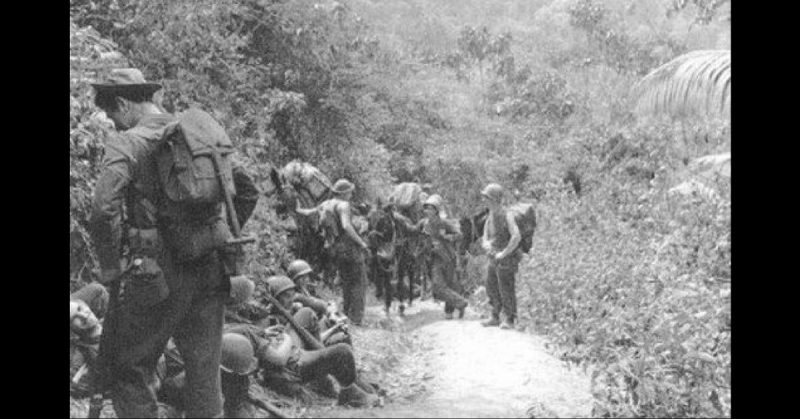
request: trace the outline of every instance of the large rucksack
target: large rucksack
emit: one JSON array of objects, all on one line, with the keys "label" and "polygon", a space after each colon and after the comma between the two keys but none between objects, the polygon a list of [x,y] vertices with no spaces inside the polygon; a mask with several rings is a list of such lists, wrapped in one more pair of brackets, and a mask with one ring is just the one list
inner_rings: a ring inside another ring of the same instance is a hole
[{"label": "large rucksack", "polygon": [[159,179],[166,196],[173,202],[190,206],[212,204],[224,202],[225,196],[221,187],[214,161],[214,153],[218,154],[219,172],[224,186],[232,197],[235,193],[230,157],[234,150],[233,144],[222,126],[207,113],[194,107],[179,115],[176,122],[167,127],[156,157]]},{"label": "large rucksack", "polygon": [[301,162],[296,160],[287,164],[282,171],[285,179],[297,189],[305,189],[313,200],[318,202],[326,192],[332,189],[332,185],[329,178],[316,167],[306,162]]},{"label": "large rucksack", "polygon": [[422,192],[422,188],[418,183],[410,182],[406,182],[396,185],[390,197],[390,199],[399,210],[403,211],[407,211],[416,205],[420,203],[420,195]]},{"label": "large rucksack", "polygon": [[536,228],[536,216],[534,206],[528,203],[517,203],[507,208],[507,210],[513,214],[519,230],[520,231],[521,239],[518,247],[524,252],[528,254],[532,246],[532,240],[534,232]]}]

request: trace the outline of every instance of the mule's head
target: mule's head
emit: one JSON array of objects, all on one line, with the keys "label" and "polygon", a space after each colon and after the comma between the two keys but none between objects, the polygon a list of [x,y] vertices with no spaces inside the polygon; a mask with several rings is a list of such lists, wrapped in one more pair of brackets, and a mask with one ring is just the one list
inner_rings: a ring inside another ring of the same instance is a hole
[{"label": "mule's head", "polygon": [[463,238],[462,239],[459,245],[459,252],[463,254],[468,251],[473,243],[474,243],[482,237],[486,220],[489,212],[488,208],[485,208],[477,213],[469,216],[461,217],[459,221]]},{"label": "mule's head", "polygon": [[299,198],[297,192],[291,184],[287,182],[284,175],[273,167],[270,170],[270,179],[275,187],[274,191],[276,192],[277,203],[274,208],[277,215],[282,216],[286,215],[290,210],[294,209]]}]

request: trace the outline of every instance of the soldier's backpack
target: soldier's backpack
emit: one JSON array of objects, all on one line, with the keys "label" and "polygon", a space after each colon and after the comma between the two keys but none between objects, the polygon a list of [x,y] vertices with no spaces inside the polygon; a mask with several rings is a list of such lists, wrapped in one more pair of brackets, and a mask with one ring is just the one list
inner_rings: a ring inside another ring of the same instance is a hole
[{"label": "soldier's backpack", "polygon": [[162,143],[156,157],[159,180],[166,195],[173,202],[190,206],[212,204],[224,202],[225,198],[224,192],[217,177],[213,154],[216,153],[220,164],[219,171],[224,186],[232,197],[235,193],[230,157],[234,150],[233,144],[222,126],[207,113],[194,107],[179,115],[176,122],[170,125],[165,131]]},{"label": "soldier's backpack", "polygon": [[521,239],[518,247],[525,253],[529,253],[532,246],[532,240],[534,232],[536,228],[536,216],[534,206],[528,203],[517,203],[507,208],[507,210],[513,214],[519,230],[520,231]]},{"label": "soldier's backpack", "polygon": [[326,192],[332,189],[332,184],[329,178],[316,167],[306,162],[295,161],[289,163],[283,168],[282,172],[287,182],[291,183],[297,189],[304,190],[308,192],[313,200],[317,202],[321,199]]}]

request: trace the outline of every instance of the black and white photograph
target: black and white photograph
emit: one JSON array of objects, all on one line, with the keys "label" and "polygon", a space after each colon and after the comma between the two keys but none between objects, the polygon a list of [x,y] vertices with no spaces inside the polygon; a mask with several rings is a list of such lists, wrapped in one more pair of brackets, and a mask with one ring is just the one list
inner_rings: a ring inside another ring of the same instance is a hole
[{"label": "black and white photograph", "polygon": [[536,418],[731,417],[731,0],[70,0],[70,131],[69,164],[70,418]]}]

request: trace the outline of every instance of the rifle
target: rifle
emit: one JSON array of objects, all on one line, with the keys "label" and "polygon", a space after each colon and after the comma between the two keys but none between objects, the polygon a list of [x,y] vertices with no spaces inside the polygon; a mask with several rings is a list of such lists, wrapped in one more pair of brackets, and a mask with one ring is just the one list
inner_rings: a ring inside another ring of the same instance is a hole
[{"label": "rifle", "polygon": [[[296,332],[306,345],[310,346],[314,350],[325,349],[324,345],[306,330],[297,323],[289,311],[284,308],[273,296],[265,292],[264,297],[278,312],[282,316],[283,316]],[[375,393],[375,390],[373,386],[365,382],[359,377],[357,377],[355,383],[359,387],[363,390],[369,393]]]},{"label": "rifle", "polygon": [[212,160],[216,177],[224,198],[226,214],[234,237],[227,241],[227,245],[237,246],[237,259],[233,261],[231,269],[232,271],[228,278],[229,295],[234,301],[243,302],[239,300],[250,299],[254,285],[250,279],[240,271],[238,256],[242,253],[244,244],[253,242],[257,239],[253,236],[241,237],[241,229],[230,192],[226,187],[222,174],[221,167],[221,158],[218,151],[214,145],[211,145]]},{"label": "rifle", "polygon": [[212,160],[214,165],[215,173],[219,183],[220,188],[224,196],[225,206],[227,216],[234,238],[229,240],[228,239],[228,244],[237,245],[253,242],[257,239],[253,236],[248,236],[242,237],[240,226],[231,195],[225,185],[224,179],[222,177],[220,155],[216,148],[212,144],[211,148],[212,152]]},{"label": "rifle", "polygon": [[319,341],[304,328],[297,323],[290,312],[283,307],[278,300],[268,293],[264,293],[264,297],[278,312],[281,316],[285,318],[303,341],[304,344],[310,347],[314,350],[323,349],[324,345]]}]

